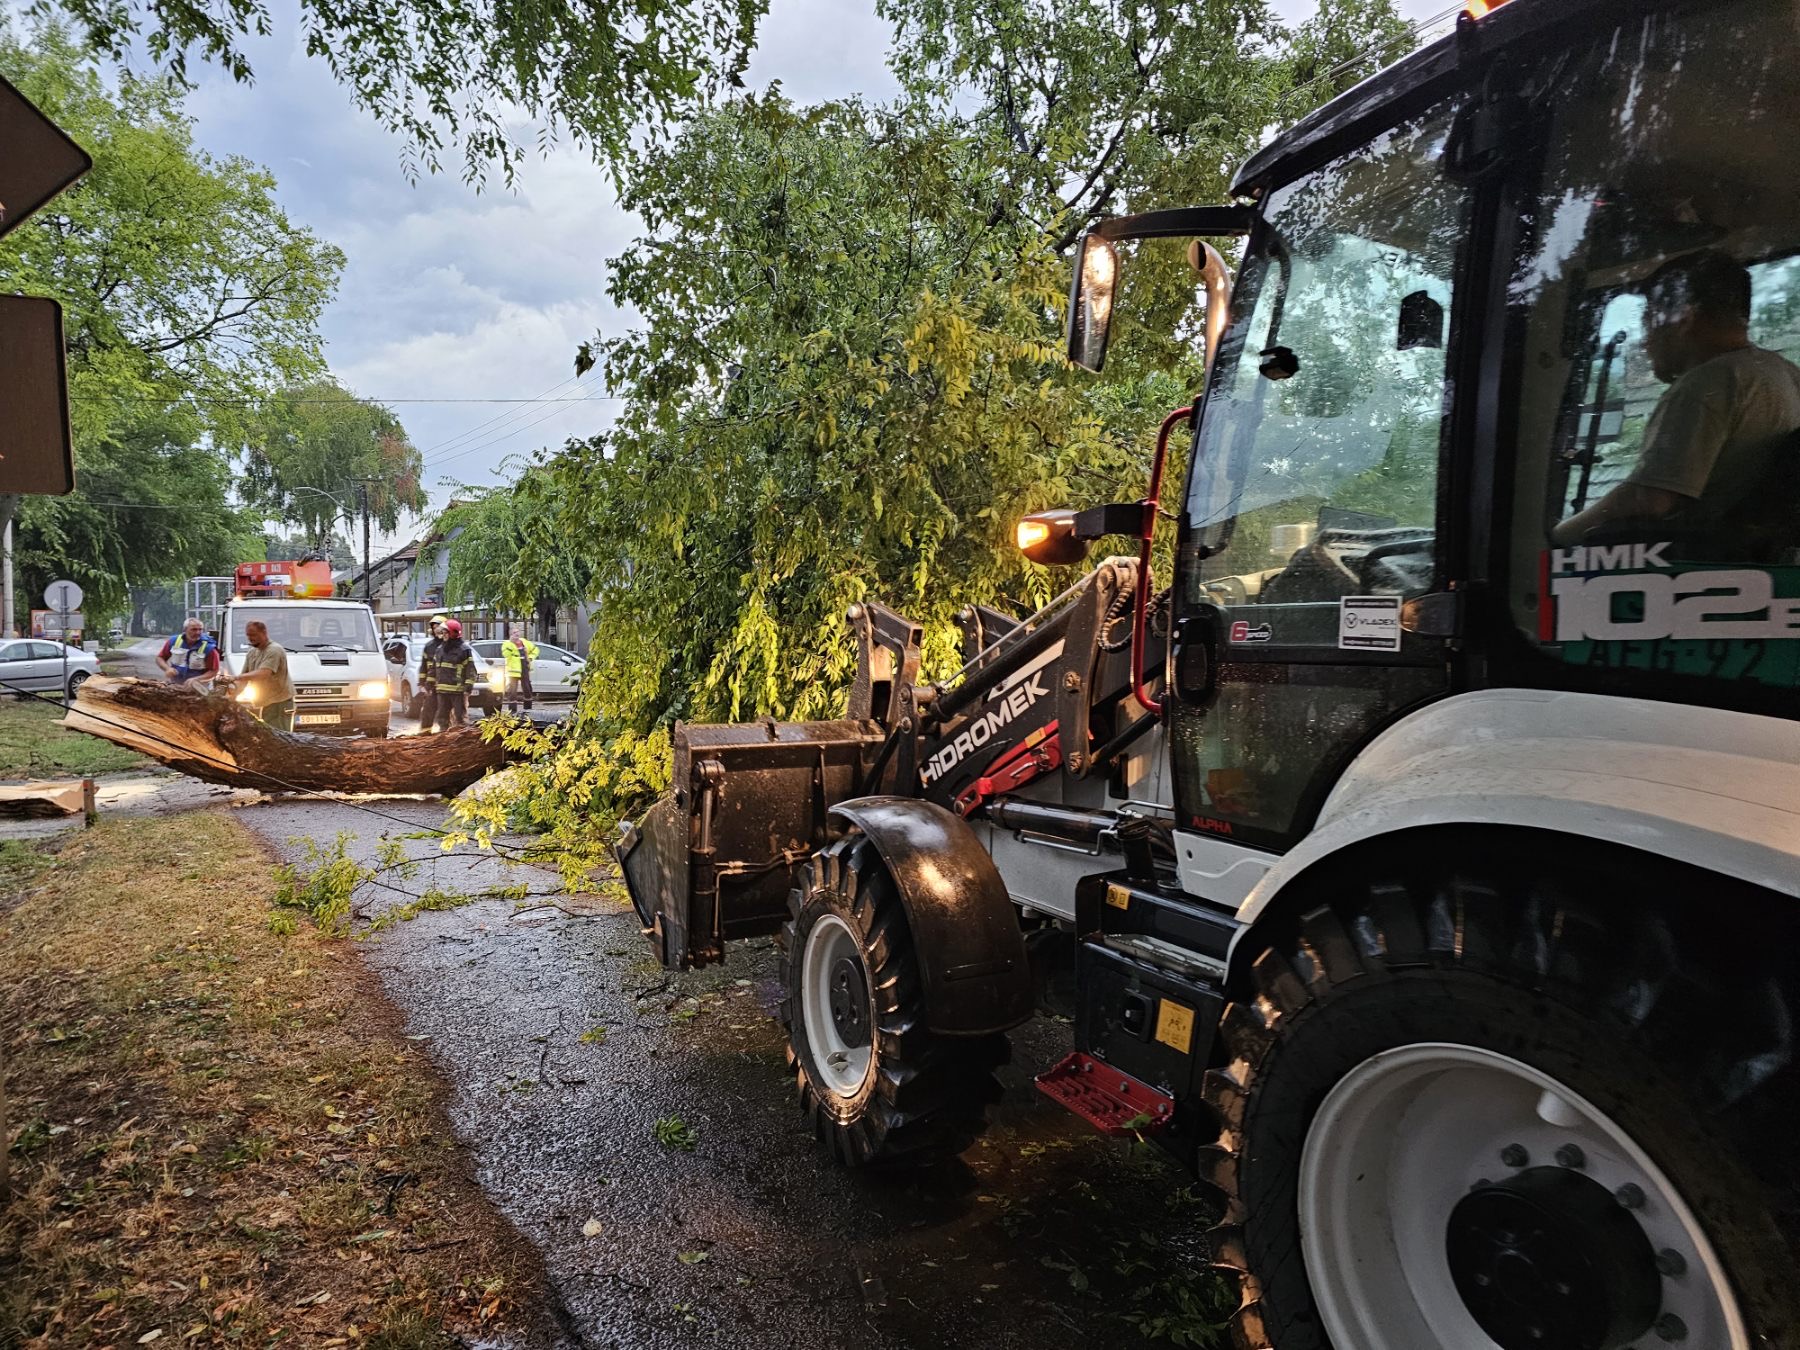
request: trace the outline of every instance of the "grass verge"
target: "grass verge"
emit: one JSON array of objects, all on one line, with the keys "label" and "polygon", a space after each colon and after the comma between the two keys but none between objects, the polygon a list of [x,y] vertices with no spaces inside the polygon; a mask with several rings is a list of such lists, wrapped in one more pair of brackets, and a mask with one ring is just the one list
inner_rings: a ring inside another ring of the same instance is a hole
[{"label": "grass verge", "polygon": [[30,697],[0,697],[0,779],[58,775],[88,776],[137,768],[150,763],[145,757],[95,737],[63,729],[56,724],[64,713],[59,704]]},{"label": "grass verge", "polygon": [[443,1113],[434,1074],[351,949],[305,925],[286,935],[269,931],[272,865],[259,843],[223,811],[112,821],[73,836],[47,866],[12,873],[26,880],[0,920],[0,978],[14,1199],[0,1215],[0,1343],[36,1346],[349,1345],[384,1350],[450,1346],[500,1327],[531,1328],[545,1299],[537,1258],[473,1184]]}]

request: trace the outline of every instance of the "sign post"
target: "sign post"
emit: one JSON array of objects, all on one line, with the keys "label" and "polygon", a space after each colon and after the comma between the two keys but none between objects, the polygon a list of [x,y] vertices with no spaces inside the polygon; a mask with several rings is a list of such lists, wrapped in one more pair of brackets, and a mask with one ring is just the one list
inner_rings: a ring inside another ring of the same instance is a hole
[{"label": "sign post", "polygon": [[58,612],[60,625],[59,642],[62,670],[60,688],[60,693],[64,708],[68,708],[68,663],[69,614],[79,609],[83,599],[82,587],[70,580],[60,579],[51,582],[47,587],[44,596],[47,606]]}]

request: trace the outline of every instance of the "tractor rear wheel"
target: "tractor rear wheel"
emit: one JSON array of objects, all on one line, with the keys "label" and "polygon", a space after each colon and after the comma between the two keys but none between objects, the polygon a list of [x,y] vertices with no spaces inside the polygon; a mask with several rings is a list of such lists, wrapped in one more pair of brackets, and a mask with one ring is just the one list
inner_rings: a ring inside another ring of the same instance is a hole
[{"label": "tractor rear wheel", "polygon": [[919,964],[903,903],[874,846],[858,831],[818,852],[789,899],[790,917],[781,934],[783,995],[780,1016],[789,1036],[788,1055],[803,1109],[836,1159],[851,1166],[924,1166],[964,1151],[984,1129],[986,1107],[1001,1094],[992,1072],[1009,1056],[1005,1036],[949,1037],[933,1033],[926,1024]]},{"label": "tractor rear wheel", "polygon": [[1222,1126],[1217,1145],[1202,1152],[1202,1171],[1227,1200],[1215,1255],[1243,1273],[1236,1343],[1251,1350],[1608,1350],[1666,1344],[1736,1350],[1800,1343],[1800,1306],[1793,1284],[1799,1175],[1788,1144],[1796,1087],[1793,961],[1786,951],[1736,949],[1700,918],[1660,914],[1613,874],[1570,894],[1612,896],[1610,904],[1556,896],[1531,877],[1498,867],[1479,874],[1383,883],[1311,910],[1252,959],[1253,985],[1225,1016],[1225,1067],[1209,1074],[1207,1097]]}]

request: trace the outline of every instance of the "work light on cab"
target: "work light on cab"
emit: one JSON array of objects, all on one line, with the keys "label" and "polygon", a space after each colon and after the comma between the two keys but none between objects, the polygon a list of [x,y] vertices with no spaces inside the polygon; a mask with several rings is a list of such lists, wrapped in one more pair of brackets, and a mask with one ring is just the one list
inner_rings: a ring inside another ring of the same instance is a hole
[{"label": "work light on cab", "polygon": [[1045,565],[1067,565],[1081,562],[1087,554],[1087,543],[1076,534],[1076,512],[1068,509],[1055,509],[1029,515],[1020,520],[1016,528],[1016,545],[1029,560]]}]

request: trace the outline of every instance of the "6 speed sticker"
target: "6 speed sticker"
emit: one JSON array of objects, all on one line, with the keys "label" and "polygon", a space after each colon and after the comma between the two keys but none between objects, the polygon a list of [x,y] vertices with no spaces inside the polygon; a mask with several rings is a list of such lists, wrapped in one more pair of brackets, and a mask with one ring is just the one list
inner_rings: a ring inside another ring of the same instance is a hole
[{"label": "6 speed sticker", "polygon": [[1272,627],[1268,622],[1253,625],[1244,619],[1232,622],[1229,631],[1229,641],[1233,644],[1250,644],[1271,642],[1273,634]]}]

